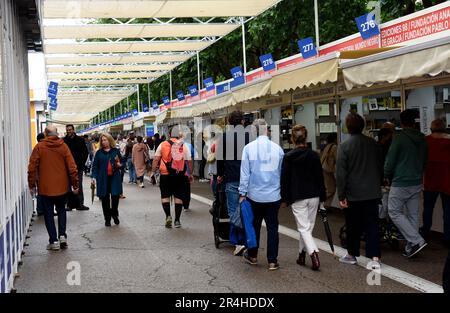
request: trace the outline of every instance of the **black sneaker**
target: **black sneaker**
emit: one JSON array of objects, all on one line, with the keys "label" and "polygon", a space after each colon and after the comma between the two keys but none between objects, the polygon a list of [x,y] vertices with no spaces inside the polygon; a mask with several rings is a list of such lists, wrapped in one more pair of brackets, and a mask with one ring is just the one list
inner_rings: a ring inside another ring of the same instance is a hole
[{"label": "black sneaker", "polygon": [[68,211],[72,211],[73,209],[68,207],[64,210]]},{"label": "black sneaker", "polygon": [[115,225],[119,225],[120,223],[120,222],[118,218],[119,217],[113,217],[114,223]]},{"label": "black sneaker", "polygon": [[111,227],[111,222],[109,221],[105,221],[105,226],[107,227]]},{"label": "black sneaker", "polygon": [[246,262],[251,265],[257,265],[257,258],[253,258],[248,255],[248,251],[246,251],[243,253],[243,257]]},{"label": "black sneaker", "polygon": [[180,221],[175,221],[174,223],[174,227],[177,228],[181,228],[181,224]]},{"label": "black sneaker", "polygon": [[424,248],[428,245],[427,244],[425,241],[422,245],[418,244],[412,247],[410,251],[408,252],[405,250],[403,254],[404,257],[410,258],[414,256]]},{"label": "black sneaker", "polygon": [[171,228],[172,226],[172,220],[171,216],[169,216],[166,218],[165,227],[167,228]]},{"label": "black sneaker", "polygon": [[83,205],[79,208],[76,209],[82,211],[89,210],[89,207]]}]

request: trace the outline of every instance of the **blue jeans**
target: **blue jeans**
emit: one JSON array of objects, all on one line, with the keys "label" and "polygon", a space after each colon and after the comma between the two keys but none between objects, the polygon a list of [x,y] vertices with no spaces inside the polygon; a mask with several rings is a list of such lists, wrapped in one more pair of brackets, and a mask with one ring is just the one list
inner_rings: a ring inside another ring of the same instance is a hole
[{"label": "blue jeans", "polygon": [[129,182],[132,183],[132,182],[136,183],[137,181],[137,179],[135,169],[131,158],[128,158],[127,163],[128,168],[129,172]]},{"label": "blue jeans", "polygon": [[36,197],[36,210],[38,214],[39,215],[43,215],[45,211],[42,203],[42,196],[38,195]]},{"label": "blue jeans", "polygon": [[[58,241],[58,235],[63,236],[67,238],[66,229],[66,211],[65,207],[66,201],[66,195],[53,197],[40,195],[41,201],[44,211],[44,215],[45,223],[49,236],[49,243],[53,243]],[[55,225],[54,216],[54,212],[55,206],[58,216],[58,234],[57,234]]]},{"label": "blue jeans", "polygon": [[225,188],[226,197],[228,212],[230,219],[230,243],[234,245],[245,245],[245,234],[244,230],[235,226],[232,221],[237,220],[235,219],[240,219],[239,212],[237,209],[239,205],[239,182],[227,182]]},{"label": "blue jeans", "polygon": [[423,215],[423,224],[422,229],[424,233],[428,233],[431,229],[434,209],[437,199],[439,195],[441,196],[443,212],[444,228],[444,240],[450,240],[450,195],[443,193],[436,192],[432,191],[423,191],[423,199],[424,203],[423,204],[424,208]]}]

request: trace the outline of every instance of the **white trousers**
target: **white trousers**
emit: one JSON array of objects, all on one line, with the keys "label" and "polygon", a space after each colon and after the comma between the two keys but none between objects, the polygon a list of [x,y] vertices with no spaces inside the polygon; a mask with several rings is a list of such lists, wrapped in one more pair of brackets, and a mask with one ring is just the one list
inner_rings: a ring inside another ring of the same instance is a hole
[{"label": "white trousers", "polygon": [[319,204],[320,202],[319,197],[315,198],[307,199],[298,201],[291,205],[296,221],[298,230],[300,234],[299,243],[299,250],[300,254],[304,249],[310,256],[314,251],[318,252],[319,250],[316,244],[312,235],[312,232],[314,228]]}]

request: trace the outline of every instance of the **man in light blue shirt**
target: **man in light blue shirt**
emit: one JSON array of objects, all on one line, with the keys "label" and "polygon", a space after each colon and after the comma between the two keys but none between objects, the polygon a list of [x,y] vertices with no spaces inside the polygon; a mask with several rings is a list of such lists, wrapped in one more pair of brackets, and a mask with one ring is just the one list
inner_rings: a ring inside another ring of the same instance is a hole
[{"label": "man in light blue shirt", "polygon": [[251,265],[257,264],[257,257],[262,221],[264,220],[267,226],[267,257],[269,265],[269,270],[275,270],[279,268],[277,260],[279,240],[278,233],[278,213],[281,203],[280,186],[281,168],[284,153],[280,146],[270,140],[268,136],[268,126],[264,119],[259,119],[254,121],[253,126],[253,130],[257,132],[258,138],[244,147],[241,166],[239,193],[241,202],[246,198],[251,204],[254,217],[254,225],[258,246],[253,249],[249,249],[244,255],[244,259]]}]

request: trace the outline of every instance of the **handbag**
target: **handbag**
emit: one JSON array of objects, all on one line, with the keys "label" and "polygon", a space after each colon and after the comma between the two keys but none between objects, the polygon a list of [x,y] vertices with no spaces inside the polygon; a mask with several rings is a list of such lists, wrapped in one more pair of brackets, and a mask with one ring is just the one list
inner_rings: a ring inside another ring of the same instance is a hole
[{"label": "handbag", "polygon": [[246,200],[245,200],[241,202],[240,207],[240,213],[245,232],[246,242],[246,248],[249,249],[256,248],[257,246],[256,233],[253,224],[254,217],[250,202]]}]

